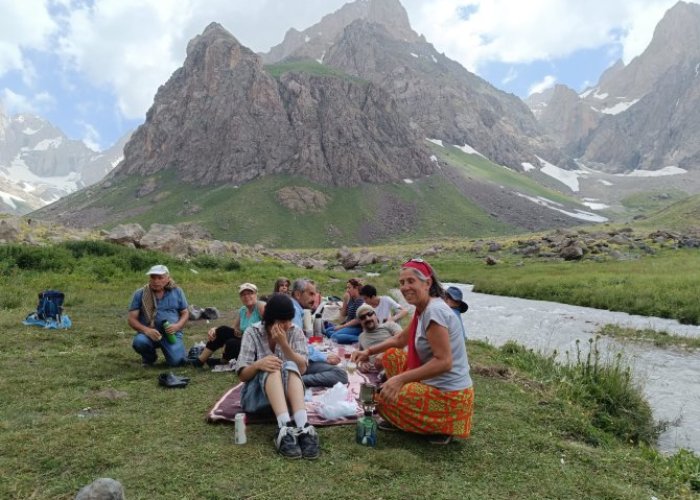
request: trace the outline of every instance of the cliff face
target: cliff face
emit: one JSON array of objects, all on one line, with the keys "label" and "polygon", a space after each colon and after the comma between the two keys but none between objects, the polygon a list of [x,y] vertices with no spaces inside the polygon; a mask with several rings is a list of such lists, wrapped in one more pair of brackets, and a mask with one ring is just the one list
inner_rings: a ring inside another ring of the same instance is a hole
[{"label": "cliff face", "polygon": [[435,50],[432,45],[421,40],[409,41],[395,38],[383,25],[357,20],[348,26],[338,40],[329,50],[323,63],[340,69],[347,73],[373,82],[391,94],[403,114],[410,118],[412,126],[421,130],[426,137],[441,139],[456,145],[468,144],[492,160],[520,171],[522,162],[536,162],[536,154],[553,162],[566,162],[565,158],[551,140],[543,135],[536,119],[524,103],[516,97],[500,91]]},{"label": "cliff face", "polygon": [[700,5],[679,2],[667,12],[656,28],[651,43],[644,52],[625,67],[618,67],[603,78],[597,88],[586,96],[586,102],[600,110],[606,115],[579,148],[583,160],[593,163],[608,171],[621,172],[637,169],[654,170],[670,166],[696,168],[700,153],[700,117],[697,112],[700,102]]},{"label": "cliff face", "polygon": [[602,75],[598,84],[579,95],[564,86],[558,86],[551,91],[530,97],[527,101],[544,129],[566,151],[601,170],[613,173],[621,173],[636,170],[656,170],[669,166],[677,166],[694,170],[700,158],[700,116],[697,111],[700,101],[700,5],[679,2],[665,14],[656,28],[651,42],[645,51],[626,66],[620,60]]},{"label": "cliff face", "polygon": [[395,38],[408,41],[415,41],[419,39],[418,35],[411,29],[407,13],[398,0],[359,0],[354,2],[346,4],[337,11],[325,16],[317,23],[301,32],[292,28],[287,32],[283,41],[279,44],[271,48],[269,52],[261,55],[265,64],[273,64],[288,58],[317,60],[321,63],[330,48],[342,34],[346,26],[359,19],[382,25]]},{"label": "cliff face", "polygon": [[571,149],[575,150],[581,142],[598,124],[601,118],[601,113],[596,111],[581,99],[575,91],[563,85],[557,85],[548,93],[546,102],[538,102],[531,101],[533,109],[537,109],[536,115],[542,127],[554,140],[560,148]]},{"label": "cliff face", "polygon": [[358,0],[326,16],[318,23],[303,31],[290,30],[282,43],[265,55],[265,62],[272,63],[284,60],[314,59],[323,64],[372,82],[390,94],[396,101],[399,111],[410,119],[410,125],[426,137],[440,139],[455,145],[469,145],[496,162],[521,171],[523,162],[536,163],[539,156],[564,167],[572,164],[551,139],[547,137],[528,108],[515,96],[502,92],[437,51],[411,29],[406,11],[398,0]]},{"label": "cliff face", "polygon": [[388,94],[372,84],[338,76],[314,76],[295,73],[283,74],[279,81],[266,72],[259,57],[243,46],[221,26],[214,23],[189,43],[185,62],[159,90],[144,124],[135,133],[125,149],[125,160],[116,175],[149,174],[165,169],[174,169],[183,181],[207,185],[219,183],[242,183],[257,177],[277,173],[300,174],[316,181],[333,185],[352,185],[362,182],[383,182],[432,172],[435,167],[420,137],[408,128],[396,105]]},{"label": "cliff face", "polygon": [[362,83],[340,78],[333,78],[297,73],[285,73],[280,80],[280,91],[290,123],[294,131],[298,147],[293,163],[293,171],[321,183],[349,186],[365,182],[389,182],[412,177],[420,177],[435,171],[435,164],[428,160],[430,153],[422,143],[422,137],[409,127],[405,118],[400,113],[396,104],[387,93],[371,83]]},{"label": "cliff face", "polygon": [[252,51],[240,45],[235,38],[218,24],[213,23],[188,44],[186,61],[158,91],[144,123],[135,133],[125,149],[125,160],[117,174],[148,174],[167,168],[176,169],[183,180],[205,184],[220,182],[244,182],[257,176],[287,170],[294,154],[293,134],[277,89],[277,82],[264,71],[261,63]]}]

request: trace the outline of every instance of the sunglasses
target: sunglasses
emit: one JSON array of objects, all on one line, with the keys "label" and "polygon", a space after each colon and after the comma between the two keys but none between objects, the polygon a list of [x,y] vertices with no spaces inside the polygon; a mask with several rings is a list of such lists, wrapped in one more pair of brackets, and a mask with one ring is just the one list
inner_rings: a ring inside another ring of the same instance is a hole
[{"label": "sunglasses", "polygon": [[366,319],[371,317],[375,315],[375,313],[373,312],[368,312],[359,316],[358,317],[360,321],[364,321]]}]

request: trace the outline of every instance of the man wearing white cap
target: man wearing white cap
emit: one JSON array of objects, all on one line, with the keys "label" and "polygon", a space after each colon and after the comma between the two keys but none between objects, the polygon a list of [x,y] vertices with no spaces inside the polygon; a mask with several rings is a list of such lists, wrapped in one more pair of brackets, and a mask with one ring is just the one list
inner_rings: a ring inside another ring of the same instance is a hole
[{"label": "man wearing white cap", "polygon": [[155,265],[145,274],[149,276],[149,283],[134,293],[129,307],[128,322],[129,326],[137,332],[133,339],[132,346],[135,351],[141,355],[144,366],[150,366],[154,364],[157,358],[157,347],[162,350],[168,365],[175,366],[185,364],[186,360],[182,329],[189,319],[188,305],[184,292],[174,282],[170,277],[168,268],[164,265]]}]

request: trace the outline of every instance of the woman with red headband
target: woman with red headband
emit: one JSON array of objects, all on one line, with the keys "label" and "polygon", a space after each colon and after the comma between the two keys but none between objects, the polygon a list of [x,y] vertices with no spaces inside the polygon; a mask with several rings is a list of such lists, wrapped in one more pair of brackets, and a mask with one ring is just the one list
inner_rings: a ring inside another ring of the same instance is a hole
[{"label": "woman with red headband", "polygon": [[[430,441],[437,444],[448,444],[453,437],[466,438],[470,435],[474,393],[470,376],[466,347],[459,320],[443,299],[444,291],[431,266],[421,259],[412,259],[402,265],[399,278],[400,289],[407,302],[416,308],[411,324],[397,335],[368,349],[353,352],[354,361],[364,361],[381,352],[385,352],[382,362],[388,378],[382,387],[378,400],[378,411],[385,421],[379,427],[388,430],[393,427],[410,432],[434,436]],[[403,350],[408,345],[408,352]]]}]

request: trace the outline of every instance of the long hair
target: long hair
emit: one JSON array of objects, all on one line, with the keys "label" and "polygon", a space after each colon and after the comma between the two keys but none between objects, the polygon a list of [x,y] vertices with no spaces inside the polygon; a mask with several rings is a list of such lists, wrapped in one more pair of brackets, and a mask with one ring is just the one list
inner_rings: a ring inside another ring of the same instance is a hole
[{"label": "long hair", "polygon": [[291,281],[288,278],[284,277],[280,277],[275,281],[273,293],[279,293],[279,291],[280,287],[284,284],[286,284],[289,290],[291,285]]}]

